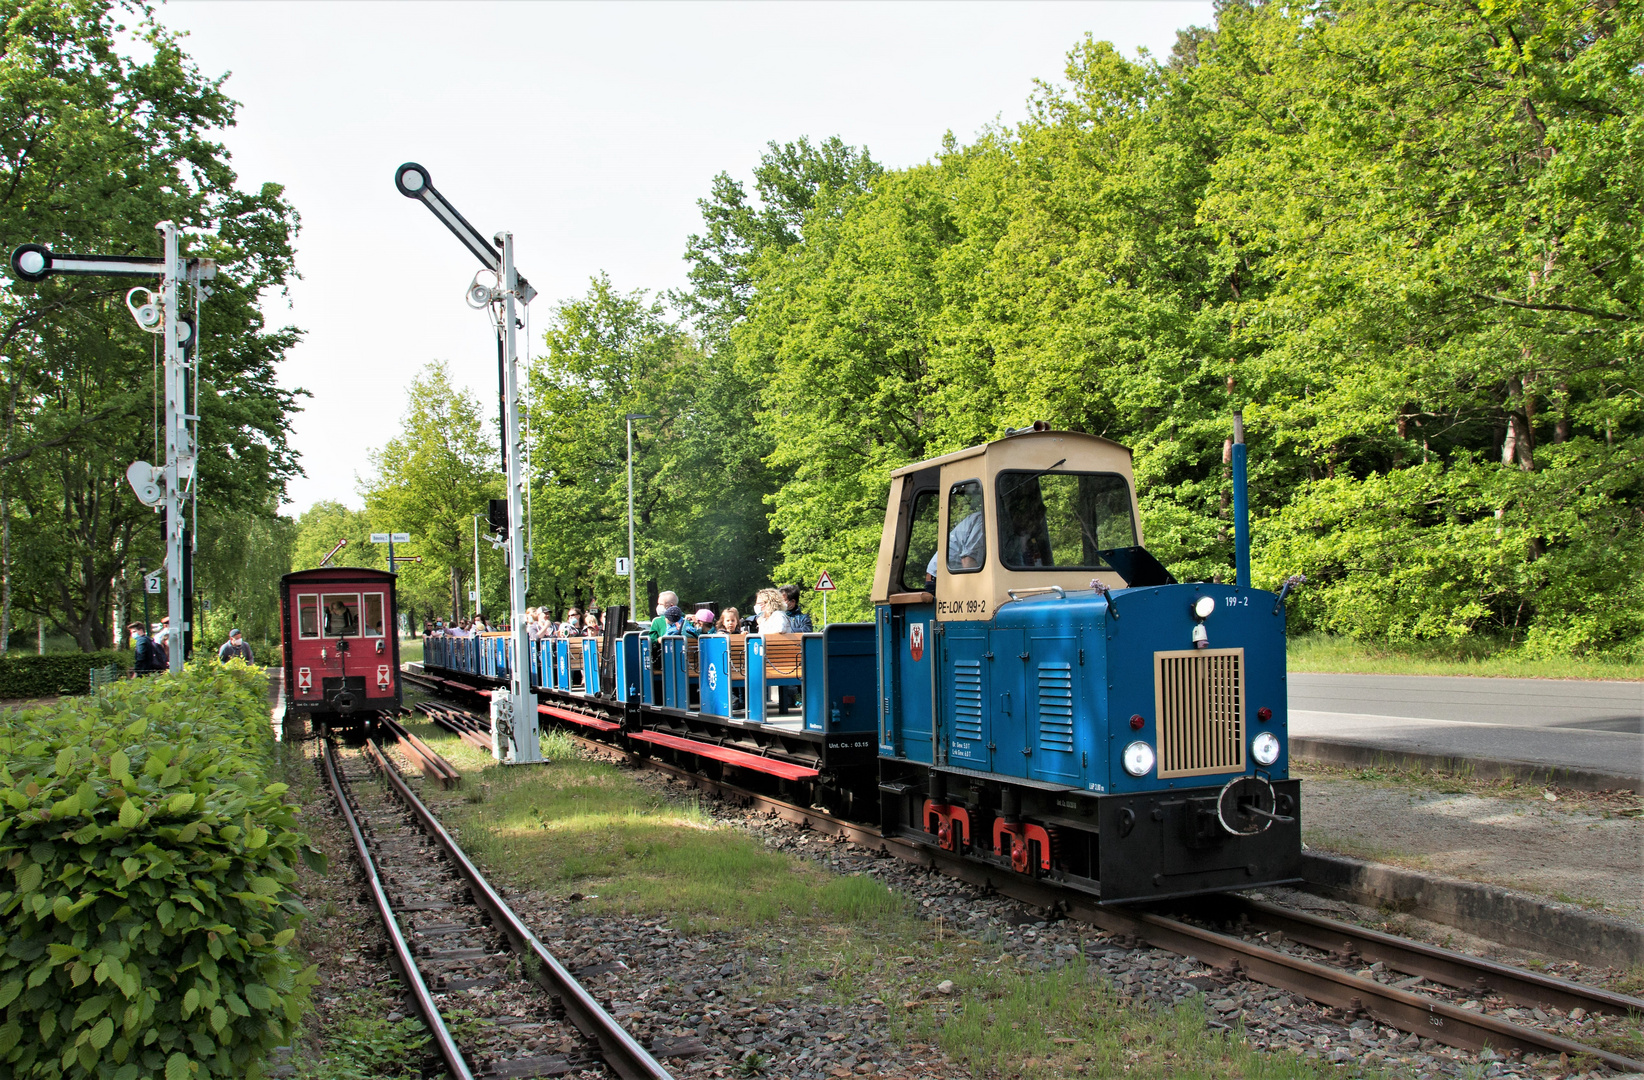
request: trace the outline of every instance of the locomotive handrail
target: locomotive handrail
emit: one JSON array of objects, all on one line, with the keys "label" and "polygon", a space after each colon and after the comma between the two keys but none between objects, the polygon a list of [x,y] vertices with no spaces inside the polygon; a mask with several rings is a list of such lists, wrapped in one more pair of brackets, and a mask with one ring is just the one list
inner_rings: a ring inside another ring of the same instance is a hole
[{"label": "locomotive handrail", "polygon": [[1059,599],[1066,599],[1066,590],[1061,585],[1050,585],[1048,586],[1034,587],[1019,589],[1006,589],[1007,593],[1013,602],[1022,598],[1018,596],[1019,592],[1025,595],[1054,592]]}]

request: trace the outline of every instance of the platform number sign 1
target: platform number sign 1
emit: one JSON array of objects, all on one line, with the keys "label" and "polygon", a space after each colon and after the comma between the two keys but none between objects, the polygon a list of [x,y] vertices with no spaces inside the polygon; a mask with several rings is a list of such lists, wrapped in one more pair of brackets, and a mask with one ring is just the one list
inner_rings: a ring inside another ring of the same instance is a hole
[{"label": "platform number sign 1", "polygon": [[836,588],[827,571],[823,570],[820,574],[814,590],[822,593],[823,603],[823,622],[824,628],[828,625],[827,604],[828,594]]},{"label": "platform number sign 1", "polygon": [[615,559],[616,567],[616,575],[620,577],[628,577],[631,571],[630,560],[626,557],[618,557]]}]

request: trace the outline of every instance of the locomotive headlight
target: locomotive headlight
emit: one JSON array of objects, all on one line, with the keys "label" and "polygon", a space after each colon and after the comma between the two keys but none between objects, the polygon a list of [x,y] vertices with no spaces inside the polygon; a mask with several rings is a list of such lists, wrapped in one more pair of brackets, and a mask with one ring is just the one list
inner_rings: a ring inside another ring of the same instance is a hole
[{"label": "locomotive headlight", "polygon": [[1135,741],[1126,746],[1122,755],[1122,761],[1125,771],[1135,777],[1143,777],[1153,769],[1156,759],[1154,750],[1147,742]]},{"label": "locomotive headlight", "polygon": [[1251,753],[1256,762],[1263,766],[1270,766],[1277,760],[1280,750],[1279,740],[1270,732],[1263,731],[1252,740],[1251,747]]},{"label": "locomotive headlight", "polygon": [[1216,602],[1213,597],[1206,595],[1198,598],[1193,605],[1193,612],[1196,618],[1202,620],[1208,618],[1215,610]]}]

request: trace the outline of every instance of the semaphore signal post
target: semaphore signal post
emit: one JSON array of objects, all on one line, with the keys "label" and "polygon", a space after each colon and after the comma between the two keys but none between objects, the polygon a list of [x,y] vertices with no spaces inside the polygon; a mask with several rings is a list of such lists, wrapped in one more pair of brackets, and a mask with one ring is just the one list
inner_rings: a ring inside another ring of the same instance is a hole
[{"label": "semaphore signal post", "polygon": [[[168,220],[155,225],[162,237],[163,257],[156,259],[128,256],[83,255],[55,252],[40,244],[23,244],[11,256],[12,271],[21,281],[38,282],[55,275],[159,279],[160,295],[140,286],[127,291],[126,304],[140,329],[164,337],[165,461],[161,466],[138,460],[127,469],[127,478],[140,502],[163,512],[166,547],[164,574],[172,640],[169,652],[170,671],[180,673],[192,642],[192,531],[185,526],[182,509],[195,492],[199,415],[189,409],[190,380],[195,374],[195,343],[198,332],[193,320],[181,312],[179,290],[185,280],[196,289],[196,297],[206,293],[202,283],[215,277],[216,267],[212,260],[181,258],[178,226]],[[198,392],[195,378],[195,403],[197,411]]]},{"label": "semaphore signal post", "polygon": [[507,488],[507,528],[504,548],[507,558],[512,656],[506,699],[492,702],[493,752],[498,759],[514,763],[541,762],[536,699],[530,684],[530,645],[525,622],[527,575],[524,521],[524,480],[516,329],[519,325],[516,307],[529,304],[537,293],[515,267],[513,233],[504,231],[489,239],[477,231],[433,186],[427,169],[410,161],[397,169],[394,182],[401,195],[420,201],[463,243],[495,281],[488,285],[477,274],[467,289],[466,301],[473,308],[490,310],[496,327],[502,371],[503,454]]}]

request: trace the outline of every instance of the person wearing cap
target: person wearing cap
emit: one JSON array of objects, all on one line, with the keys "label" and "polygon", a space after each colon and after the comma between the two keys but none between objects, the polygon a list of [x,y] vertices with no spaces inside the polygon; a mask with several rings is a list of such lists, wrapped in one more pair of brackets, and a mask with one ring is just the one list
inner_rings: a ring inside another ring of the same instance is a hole
[{"label": "person wearing cap", "polygon": [[662,636],[696,636],[694,621],[686,620],[682,609],[676,604],[668,607],[662,612],[662,618],[667,626]]},{"label": "person wearing cap", "polygon": [[231,630],[228,639],[219,649],[218,656],[220,661],[225,663],[233,659],[238,658],[248,664],[254,664],[253,649],[243,640],[240,629],[236,628]]}]

